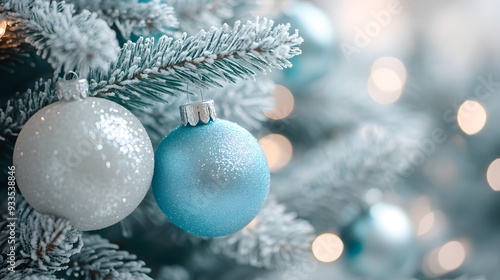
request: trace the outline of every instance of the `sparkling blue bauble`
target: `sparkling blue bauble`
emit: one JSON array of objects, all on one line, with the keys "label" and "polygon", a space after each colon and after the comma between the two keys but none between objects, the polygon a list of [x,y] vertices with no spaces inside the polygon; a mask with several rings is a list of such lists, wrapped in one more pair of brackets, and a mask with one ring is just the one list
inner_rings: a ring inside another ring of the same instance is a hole
[{"label": "sparkling blue bauble", "polygon": [[414,236],[411,221],[404,211],[397,207],[386,203],[377,203],[361,214],[349,224],[341,230],[341,238],[344,243],[344,258],[349,269],[353,272],[360,275],[365,279],[389,279],[401,273],[411,258],[412,245]]},{"label": "sparkling blue bauble", "polygon": [[300,94],[306,92],[328,74],[329,69],[334,65],[335,52],[336,46],[335,47],[334,31],[331,23],[328,17],[324,12],[314,5],[308,2],[297,2],[284,12],[283,17],[276,21],[283,23],[290,23],[292,30],[299,29],[299,35],[305,40],[301,45],[302,54],[294,57],[290,60],[293,66],[277,73],[276,81],[290,89],[295,94]]},{"label": "sparkling blue bauble", "polygon": [[179,126],[166,136],[157,149],[155,156],[155,171],[152,184],[153,193],[159,206],[173,224],[184,230],[198,236],[214,237],[228,235],[236,232],[243,228],[254,218],[265,202],[269,190],[270,180],[270,174],[265,155],[255,138],[246,130],[234,123],[219,119],[211,122],[191,127]]}]

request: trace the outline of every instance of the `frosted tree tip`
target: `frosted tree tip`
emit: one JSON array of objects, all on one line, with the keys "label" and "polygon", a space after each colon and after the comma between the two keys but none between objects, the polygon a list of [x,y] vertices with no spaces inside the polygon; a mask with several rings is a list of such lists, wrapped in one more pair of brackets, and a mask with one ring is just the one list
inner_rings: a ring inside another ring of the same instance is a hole
[{"label": "frosted tree tip", "polygon": [[290,51],[290,47],[287,45],[282,45],[278,47],[277,47],[275,51],[275,53],[277,58],[287,58]]}]

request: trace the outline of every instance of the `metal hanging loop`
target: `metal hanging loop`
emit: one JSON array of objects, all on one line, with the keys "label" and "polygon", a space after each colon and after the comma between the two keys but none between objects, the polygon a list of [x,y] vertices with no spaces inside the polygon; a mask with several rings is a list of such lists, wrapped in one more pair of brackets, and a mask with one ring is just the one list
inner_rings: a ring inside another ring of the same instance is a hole
[{"label": "metal hanging loop", "polygon": [[[79,79],[78,74],[72,71],[68,71],[64,76],[62,80],[56,83],[56,91],[59,101],[65,101],[80,100],[84,99],[88,96],[89,92],[89,85],[87,79]],[[73,79],[67,79],[69,75],[73,75]]]}]

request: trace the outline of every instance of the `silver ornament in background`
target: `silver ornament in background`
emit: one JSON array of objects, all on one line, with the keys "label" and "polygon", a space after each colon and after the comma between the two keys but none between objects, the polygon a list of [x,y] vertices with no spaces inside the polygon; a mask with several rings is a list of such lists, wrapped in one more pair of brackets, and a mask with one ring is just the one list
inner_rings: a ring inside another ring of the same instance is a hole
[{"label": "silver ornament in background", "polygon": [[393,205],[379,202],[375,204],[359,215],[344,227],[340,230],[340,236],[345,245],[344,249],[343,260],[347,265],[348,269],[354,273],[364,277],[362,279],[390,279],[403,273],[409,262],[412,258],[412,246],[414,239],[414,231],[410,220],[407,214],[399,208]]},{"label": "silver ornament in background", "polygon": [[88,83],[84,79],[61,81],[57,86],[59,101],[43,108],[30,118],[21,131],[15,144],[13,161],[16,168],[16,179],[21,192],[31,206],[37,211],[43,214],[50,214],[69,219],[75,227],[81,230],[96,230],[115,224],[131,213],[143,199],[150,185],[154,169],[154,154],[150,140],[144,128],[137,118],[125,108],[113,102],[100,98],[88,97]]}]

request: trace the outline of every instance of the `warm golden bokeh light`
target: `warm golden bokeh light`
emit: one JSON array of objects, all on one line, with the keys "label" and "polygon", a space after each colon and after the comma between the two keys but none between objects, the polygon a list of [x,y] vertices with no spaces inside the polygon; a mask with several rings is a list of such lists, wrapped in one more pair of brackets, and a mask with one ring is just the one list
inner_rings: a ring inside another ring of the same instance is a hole
[{"label": "warm golden bokeh light", "polygon": [[279,134],[270,134],[260,139],[259,142],[266,156],[271,173],[277,171],[284,167],[288,164],[292,157],[293,151],[292,145],[289,140],[285,137]]},{"label": "warm golden bokeh light", "polygon": [[423,263],[423,269],[425,274],[430,277],[438,277],[456,269],[460,267],[464,262],[466,258],[467,252],[467,247],[464,242],[454,241],[450,241],[442,246],[431,251],[427,254]]},{"label": "warm golden bokeh light", "polygon": [[441,275],[447,272],[440,267],[438,260],[438,250],[440,249],[435,249],[431,251],[425,256],[424,262],[422,264],[422,268],[424,272],[428,277],[433,278]]},{"label": "warm golden bokeh light", "polygon": [[500,191],[500,159],[495,159],[489,166],[487,172],[487,179],[488,183],[492,189],[496,191]]},{"label": "warm golden bokeh light", "polygon": [[391,71],[391,75],[396,75],[401,83],[401,88],[406,83],[407,77],[407,73],[406,68],[402,61],[394,57],[382,57],[373,62],[371,69],[372,73],[376,70],[379,69],[387,69]]},{"label": "warm golden bokeh light", "polygon": [[270,118],[275,120],[279,120],[285,118],[291,114],[293,110],[294,106],[294,98],[291,92],[286,87],[279,85],[275,85],[275,93],[274,97],[275,101],[275,108],[271,111],[265,112],[265,115]]},{"label": "warm golden bokeh light", "polygon": [[387,92],[399,91],[403,86],[403,82],[395,71],[391,69],[387,68],[378,68],[371,73],[371,77],[376,87],[382,91]]},{"label": "warm golden bokeh light", "polygon": [[341,255],[344,249],[344,245],[341,239],[337,235],[329,233],[319,235],[313,242],[312,245],[312,251],[315,258],[320,261],[327,263],[336,261]]},{"label": "warm golden bokeh light", "polygon": [[6,21],[2,21],[1,23],[0,21],[0,38],[5,34],[7,26],[7,22]]},{"label": "warm golden bokeh light", "polygon": [[374,101],[380,104],[390,104],[395,102],[400,98],[402,93],[402,89],[394,91],[384,91],[378,88],[375,84],[372,78],[370,77],[367,88],[369,95]]},{"label": "warm golden bokeh light", "polygon": [[372,64],[371,73],[369,78],[367,87],[369,95],[375,102],[382,104],[388,104],[396,102],[401,96],[407,77],[406,69],[403,63],[399,59],[392,57],[383,57],[378,59]]},{"label": "warm golden bokeh light", "polygon": [[417,233],[418,236],[421,236],[427,234],[432,228],[435,222],[435,217],[434,212],[430,212],[424,216],[421,220],[418,226]]},{"label": "warm golden bokeh light", "polygon": [[254,218],[246,227],[245,225],[245,229],[250,229],[255,227],[258,223],[258,217]]},{"label": "warm golden bokeh light", "polygon": [[439,249],[438,256],[438,261],[442,269],[446,271],[451,271],[456,269],[462,265],[465,260],[466,256],[466,251],[464,245],[457,241],[450,241],[444,245]]},{"label": "warm golden bokeh light", "polygon": [[471,100],[466,100],[460,107],[457,114],[457,120],[459,125],[463,132],[469,135],[475,134],[481,131],[485,125],[487,120],[487,113],[485,109],[479,102]]},{"label": "warm golden bokeh light", "polygon": [[338,7],[332,5],[332,7],[337,7],[329,12],[331,12],[331,17],[339,22],[339,32],[346,33],[349,35],[354,32],[353,29],[357,27],[362,27],[367,25],[367,15],[374,11],[378,11],[386,9],[389,4],[392,0],[366,1],[337,1]]}]

